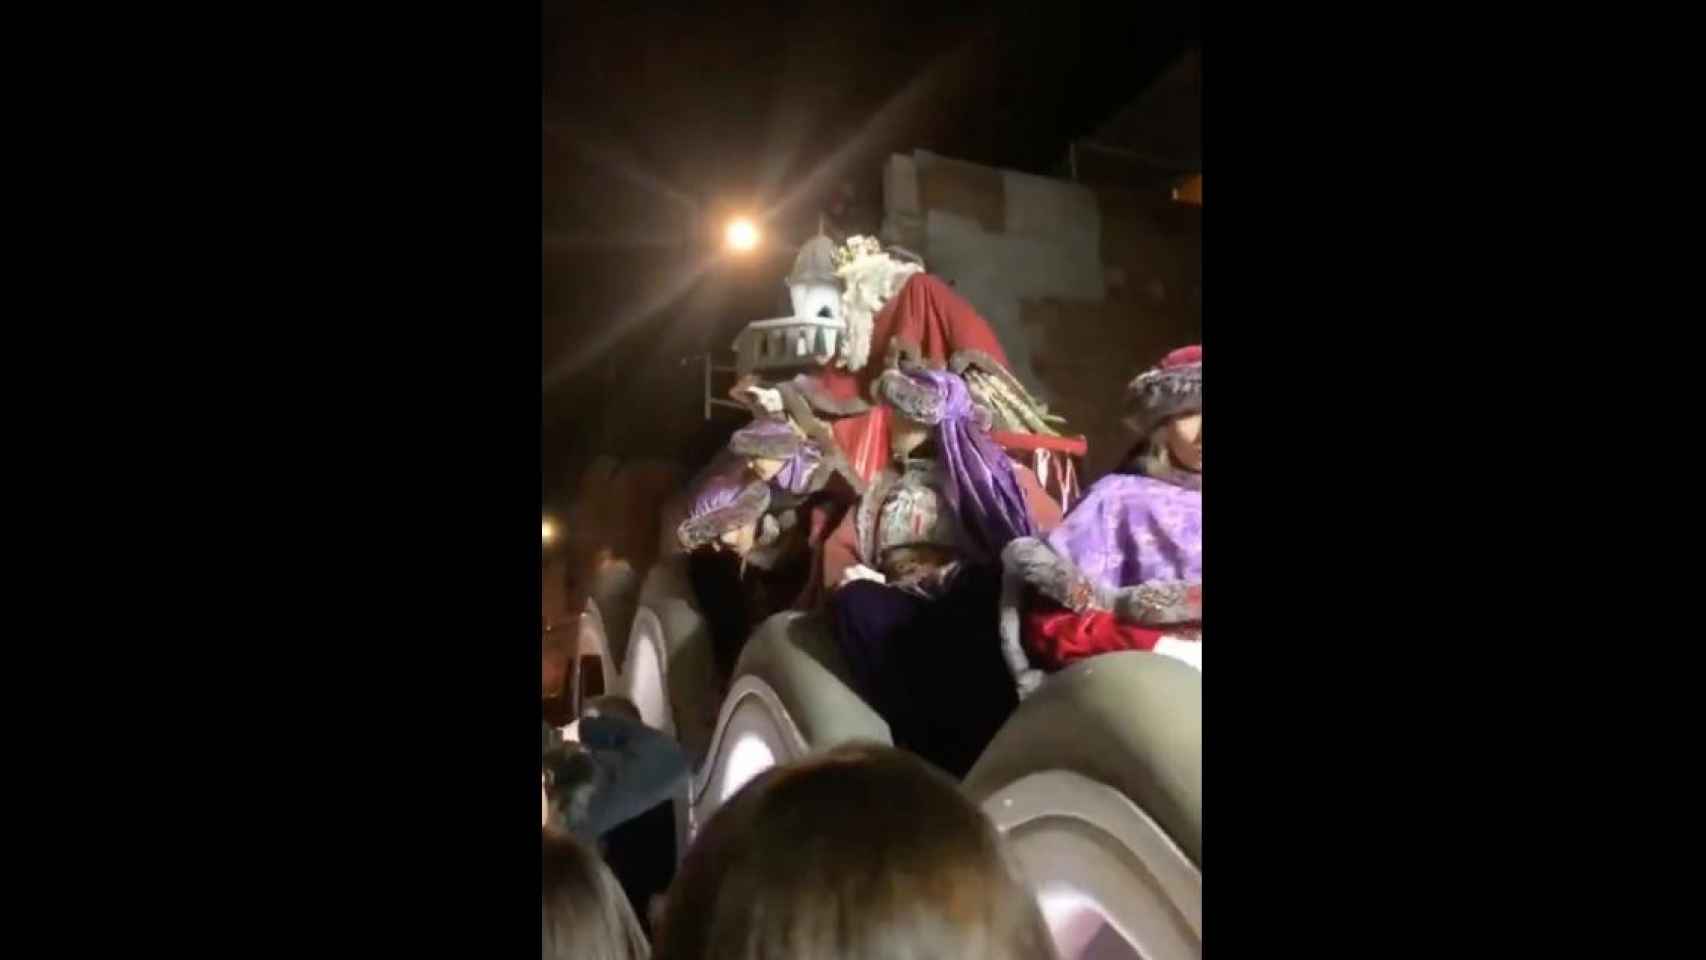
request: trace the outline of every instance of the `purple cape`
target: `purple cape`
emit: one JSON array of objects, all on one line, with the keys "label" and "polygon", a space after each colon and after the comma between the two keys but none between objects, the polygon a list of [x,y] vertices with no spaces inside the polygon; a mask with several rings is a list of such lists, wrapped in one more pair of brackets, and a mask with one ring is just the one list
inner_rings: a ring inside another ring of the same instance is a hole
[{"label": "purple cape", "polygon": [[1202,570],[1201,492],[1136,474],[1111,474],[1098,481],[1046,540],[1054,550],[1071,558],[1084,574],[1107,588],[1120,588],[1157,580],[1201,580]]},{"label": "purple cape", "polygon": [[810,485],[818,468],[823,459],[817,447],[805,442],[798,451],[784,462],[783,466],[771,480],[771,485],[782,493],[802,494],[810,491]]},{"label": "purple cape", "polygon": [[1007,455],[975,419],[972,402],[962,378],[949,372],[926,369],[907,372],[913,380],[936,391],[940,402],[940,418],[935,427],[939,458],[949,479],[943,491],[947,503],[974,544],[989,557],[998,557],[1002,548],[1015,537],[1033,535],[1035,531],[1026,500]]}]

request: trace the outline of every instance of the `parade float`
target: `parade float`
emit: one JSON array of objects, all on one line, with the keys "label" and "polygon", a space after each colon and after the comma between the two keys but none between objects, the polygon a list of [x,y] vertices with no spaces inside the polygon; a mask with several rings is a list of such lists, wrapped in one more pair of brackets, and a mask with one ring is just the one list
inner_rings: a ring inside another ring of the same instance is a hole
[{"label": "parade float", "polygon": [[[1085,444],[1011,375],[1001,343],[982,316],[915,256],[859,237],[840,247],[821,235],[803,245],[786,279],[793,315],[750,322],[732,344],[738,381],[724,397],[750,411],[763,437],[727,452],[751,471],[718,495],[712,479],[732,464],[711,464],[663,512],[664,552],[642,578],[626,643],[583,637],[581,649],[596,654],[583,668],[635,704],[646,723],[675,737],[695,764],[676,800],[678,852],[741,786],[766,768],[856,740],[896,743],[896,730],[867,696],[835,632],[827,599],[869,557],[825,574],[837,532],[860,527],[860,511],[885,517],[898,431],[920,413],[901,414],[878,384],[888,371],[944,371],[964,387],[976,411],[973,425],[1054,502],[1054,522],[1078,499],[1077,463]],[[1009,839],[1034,886],[1063,957],[1197,957],[1201,949],[1201,671],[1153,652],[1123,652],[1090,658],[1043,677],[1025,662],[1014,663],[1015,704],[964,777],[965,788]],[[712,623],[689,569],[692,548],[734,543],[743,563],[790,533],[811,554],[817,582],[790,606],[753,624],[731,666],[719,666]],[[791,495],[779,466],[809,450],[810,495]],[[598,603],[589,601],[580,630],[602,633]],[[935,695],[950,703],[963,692],[944,682]]]}]

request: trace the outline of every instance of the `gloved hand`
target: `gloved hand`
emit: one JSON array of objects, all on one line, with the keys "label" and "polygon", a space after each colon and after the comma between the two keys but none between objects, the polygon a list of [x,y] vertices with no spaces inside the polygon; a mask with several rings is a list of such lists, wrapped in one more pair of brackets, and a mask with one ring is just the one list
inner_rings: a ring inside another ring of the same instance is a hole
[{"label": "gloved hand", "polygon": [[1046,677],[1045,673],[1039,669],[1029,668],[1019,673],[1016,678],[1019,699],[1024,700],[1038,689]]},{"label": "gloved hand", "polygon": [[1044,541],[1031,537],[1021,537],[1013,540],[1002,551],[1003,566],[1041,594],[1067,610],[1081,614],[1094,610],[1110,610],[1114,601],[1111,592],[1092,581],[1078,569],[1071,559],[1056,552]]},{"label": "gloved hand", "polygon": [[782,412],[783,406],[781,394],[777,390],[754,386],[746,386],[742,391],[759,409],[766,413],[773,414]]},{"label": "gloved hand", "polygon": [[1201,582],[1158,580],[1118,590],[1114,593],[1112,609],[1117,619],[1129,624],[1154,627],[1175,624],[1201,622]]},{"label": "gloved hand", "polygon": [[884,574],[863,564],[856,564],[845,569],[837,586],[843,586],[857,580],[869,580],[879,584],[886,584],[887,580]]}]

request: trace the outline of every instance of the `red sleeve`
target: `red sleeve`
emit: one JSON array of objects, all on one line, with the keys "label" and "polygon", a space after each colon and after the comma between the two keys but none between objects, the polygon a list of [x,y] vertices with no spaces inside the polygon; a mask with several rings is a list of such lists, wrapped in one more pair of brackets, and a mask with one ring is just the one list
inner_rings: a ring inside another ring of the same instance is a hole
[{"label": "red sleeve", "polygon": [[1119,623],[1111,613],[1100,611],[1078,614],[1033,597],[1023,622],[1023,638],[1027,653],[1040,668],[1046,671],[1058,670],[1077,660],[1103,653],[1131,650],[1151,651],[1165,631]]},{"label": "red sleeve", "polygon": [[814,583],[807,590],[814,602],[823,602],[838,585],[845,570],[859,563],[856,515],[856,506],[846,510],[835,529],[824,541],[818,557],[819,561]]},{"label": "red sleeve", "polygon": [[873,482],[887,463],[890,454],[889,433],[889,412],[886,406],[877,406],[862,414],[839,418],[831,422],[830,428],[838,446],[851,467],[867,485]]}]

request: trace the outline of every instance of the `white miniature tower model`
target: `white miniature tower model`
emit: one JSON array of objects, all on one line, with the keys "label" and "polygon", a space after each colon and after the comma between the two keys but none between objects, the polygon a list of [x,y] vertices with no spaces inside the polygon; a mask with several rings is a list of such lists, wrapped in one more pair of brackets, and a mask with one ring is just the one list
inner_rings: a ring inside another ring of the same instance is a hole
[{"label": "white miniature tower model", "polygon": [[834,358],[845,327],[842,317],[841,285],[834,264],[835,244],[821,232],[802,246],[784,283],[789,292],[793,316],[756,321],[748,324],[735,340],[739,374],[824,365]]}]

